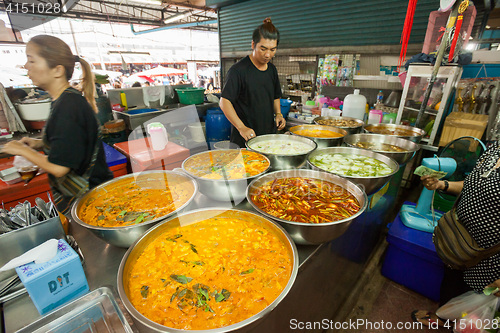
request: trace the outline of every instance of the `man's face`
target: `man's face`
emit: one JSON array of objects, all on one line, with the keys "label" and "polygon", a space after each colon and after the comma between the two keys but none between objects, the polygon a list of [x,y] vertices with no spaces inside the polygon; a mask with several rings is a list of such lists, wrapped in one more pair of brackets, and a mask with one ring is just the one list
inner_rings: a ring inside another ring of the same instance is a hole
[{"label": "man's face", "polygon": [[256,60],[260,65],[266,64],[274,57],[277,49],[277,40],[266,39],[262,38],[257,44],[252,41],[253,57],[255,62]]}]

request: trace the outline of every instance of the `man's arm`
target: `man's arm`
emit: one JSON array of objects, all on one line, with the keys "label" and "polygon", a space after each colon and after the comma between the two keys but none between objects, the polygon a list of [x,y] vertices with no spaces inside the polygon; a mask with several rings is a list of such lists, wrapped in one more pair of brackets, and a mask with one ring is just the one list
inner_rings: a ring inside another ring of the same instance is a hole
[{"label": "man's arm", "polygon": [[239,132],[243,139],[247,141],[255,136],[254,130],[244,125],[244,124],[239,117],[236,112],[234,108],[232,103],[227,99],[222,97],[220,101],[220,106],[222,110],[227,118],[231,123]]},{"label": "man's arm", "polygon": [[274,102],[274,106],[273,104],[274,109],[275,119],[278,130],[280,130],[284,128],[286,124],[286,121],[283,116],[281,112],[281,110],[280,99],[275,99]]}]

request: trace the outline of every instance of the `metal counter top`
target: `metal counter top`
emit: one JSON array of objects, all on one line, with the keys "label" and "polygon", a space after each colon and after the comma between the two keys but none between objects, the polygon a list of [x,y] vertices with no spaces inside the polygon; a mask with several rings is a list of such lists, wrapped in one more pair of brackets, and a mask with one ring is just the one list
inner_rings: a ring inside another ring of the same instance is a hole
[{"label": "metal counter top", "polygon": [[[70,232],[75,238],[85,258],[85,267],[84,267],[90,290],[94,290],[102,286],[113,286],[116,290],[117,284],[117,274],[120,263],[124,255],[128,249],[113,246],[96,237],[89,231],[83,227],[74,222],[70,224]],[[6,332],[13,332],[29,324],[40,317],[35,307],[27,293],[26,293],[4,304],[4,312]],[[199,192],[187,210],[212,207],[223,207],[232,208],[231,203],[211,200]],[[312,257],[324,244],[312,246],[297,245],[300,264],[302,264]],[[244,201],[235,206],[238,209],[255,211],[245,199]]]},{"label": "metal counter top", "polygon": [[[280,305],[248,332],[254,333],[292,332],[290,324],[292,319],[299,321],[320,321],[333,318],[349,295],[370,257],[380,237],[382,229],[386,224],[398,195],[404,169],[402,167],[380,191],[370,196],[368,208],[348,229],[342,236],[328,243],[314,246],[297,245],[299,257],[299,271],[294,285]],[[102,286],[113,286],[116,290],[118,267],[127,249],[115,247],[104,242],[76,223],[72,223],[70,229],[85,257],[85,271],[90,289],[94,290]],[[26,292],[25,294],[5,303],[4,308],[6,332],[14,332],[41,317]],[[232,204],[211,200],[199,192],[188,209],[215,207],[233,208]],[[245,200],[235,205],[237,209],[254,210]],[[311,330],[311,332],[321,332],[321,330]],[[126,313],[127,318],[132,318]]]}]

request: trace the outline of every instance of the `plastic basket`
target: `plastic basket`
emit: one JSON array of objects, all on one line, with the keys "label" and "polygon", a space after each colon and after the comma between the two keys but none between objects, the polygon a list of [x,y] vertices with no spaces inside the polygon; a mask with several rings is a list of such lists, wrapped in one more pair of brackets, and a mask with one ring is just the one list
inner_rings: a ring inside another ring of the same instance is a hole
[{"label": "plastic basket", "polygon": [[175,89],[178,94],[179,98],[179,103],[189,105],[194,104],[202,104],[204,101],[204,93],[205,89],[203,88],[177,88],[179,89]]}]

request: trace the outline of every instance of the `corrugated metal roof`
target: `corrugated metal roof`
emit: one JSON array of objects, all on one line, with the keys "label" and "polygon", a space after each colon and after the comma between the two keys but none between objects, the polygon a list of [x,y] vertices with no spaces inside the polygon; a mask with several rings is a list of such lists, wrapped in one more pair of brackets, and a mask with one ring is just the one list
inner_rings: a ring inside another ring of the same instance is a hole
[{"label": "corrugated metal roof", "polygon": [[[354,0],[333,1],[329,0],[252,0],[220,8],[219,13],[220,22],[219,26],[222,54],[249,50],[253,31],[267,17],[271,17],[274,24],[279,30],[281,35],[280,48],[308,48],[334,46],[390,45],[399,44],[406,14],[408,2],[399,0],[382,0],[376,1]],[[417,3],[411,35],[410,43],[423,43],[425,35],[429,13],[438,8],[439,4],[438,0],[421,0]]]}]

